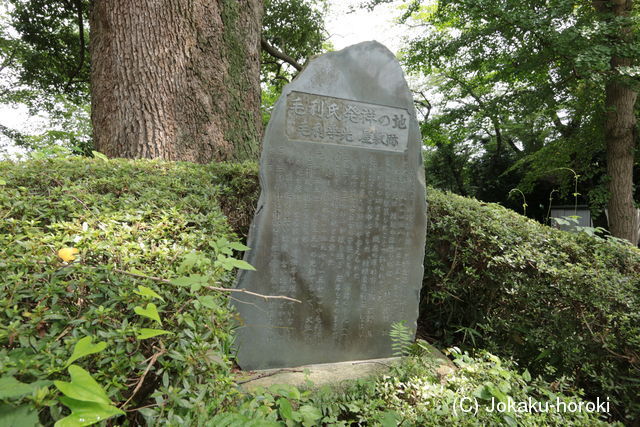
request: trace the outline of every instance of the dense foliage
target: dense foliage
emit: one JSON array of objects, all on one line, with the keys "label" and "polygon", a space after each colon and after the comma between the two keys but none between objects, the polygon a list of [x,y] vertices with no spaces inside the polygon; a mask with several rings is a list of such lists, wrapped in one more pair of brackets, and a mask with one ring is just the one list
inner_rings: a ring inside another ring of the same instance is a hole
[{"label": "dense foliage", "polygon": [[[66,368],[69,358],[83,347],[79,342],[85,337],[108,344],[97,354],[90,354],[72,362],[88,370],[106,391],[108,398],[127,412],[129,420],[137,423],[160,418],[171,424],[192,425],[221,406],[229,394],[235,393],[231,377],[232,318],[227,295],[206,289],[211,284],[231,285],[234,276],[217,262],[230,253],[229,248],[242,248],[231,242],[233,235],[219,206],[228,204],[225,194],[235,194],[232,176],[242,177],[243,165],[216,164],[206,167],[145,161],[130,162],[98,159],[70,158],[33,160],[27,163],[0,162],[0,376],[3,387],[10,381],[31,384],[16,395],[3,390],[0,397],[11,405],[0,407],[0,416],[11,412],[10,408],[22,403],[25,418],[34,408],[45,425],[61,417],[65,410],[56,400],[56,390],[50,381],[67,380]],[[170,334],[143,338],[163,329]],[[156,279],[174,279],[172,284]]]},{"label": "dense foliage", "polygon": [[[304,65],[312,56],[321,52],[328,35],[324,27],[324,17],[327,11],[327,0],[265,0],[265,15],[263,21],[263,31],[262,36],[265,41],[286,55],[299,65]],[[261,61],[261,75],[263,83],[271,85],[278,94],[291,77],[297,72],[292,65],[263,51]]]},{"label": "dense foliage", "polygon": [[87,23],[88,19],[89,2],[85,0],[76,0],[67,2],[38,0],[11,0],[4,3],[1,17],[3,26],[0,36],[0,55],[4,60],[3,71],[12,71],[2,77],[10,77],[4,82],[5,90],[0,93],[0,101],[18,101],[42,108],[51,108],[57,95],[64,95],[75,103],[88,102],[89,78],[90,67],[88,49],[89,28]]},{"label": "dense foliage", "polygon": [[550,228],[516,214],[498,205],[482,203],[455,195],[432,190],[429,194],[429,219],[424,282],[421,305],[420,329],[423,337],[443,345],[457,344],[483,348],[500,355],[512,356],[533,373],[565,377],[576,386],[584,388],[590,398],[610,398],[615,407],[615,416],[628,421],[640,419],[640,254],[639,249],[613,241],[606,241],[583,233],[571,234]]},{"label": "dense foliage", "polygon": [[[228,295],[210,287],[230,285],[233,279],[231,251],[244,249],[234,238],[224,214],[241,233],[246,232],[247,219],[251,217],[258,188],[256,164],[195,164],[77,158],[48,159],[42,156],[29,162],[0,162],[0,396],[0,424],[36,425],[38,419],[46,426],[69,415],[95,421],[96,413],[105,418],[126,412],[116,421],[125,425],[140,424],[201,425],[215,417],[217,425],[236,425],[254,420],[257,425],[316,425],[322,422],[343,425],[364,421],[391,426],[404,419],[406,425],[439,425],[455,422],[463,426],[518,422],[524,425],[597,425],[598,413],[488,413],[493,401],[523,400],[581,402],[564,379],[550,384],[519,367],[482,352],[475,359],[454,349],[452,356],[460,369],[445,379],[425,360],[412,358],[383,378],[359,382],[337,392],[325,389],[314,392],[278,387],[245,395],[236,386],[233,365],[233,318]],[[481,410],[478,415],[454,413],[455,403],[464,397],[478,400]],[[395,349],[407,349],[406,334],[396,333]],[[435,199],[440,193],[431,192],[432,210],[437,213]],[[411,350],[420,354],[420,345]]]},{"label": "dense foliage", "polygon": [[[638,175],[637,137],[633,136],[634,144],[619,151],[630,158],[623,174],[615,164],[615,135],[620,138],[635,127],[633,104],[627,109],[614,104],[625,88],[636,91],[639,85],[640,38],[637,1],[536,0],[483,0],[439,1],[405,0],[404,20],[410,25],[408,42],[401,56],[408,72],[417,75],[423,84],[415,96],[429,119],[422,122],[425,141],[429,184],[439,188],[509,205],[508,194],[516,186],[528,195],[531,214],[548,199],[551,189],[559,190],[554,197],[570,200],[573,189],[572,177],[561,168],[571,168],[579,174],[581,202],[588,203],[594,216],[602,216],[610,195],[621,189],[620,175],[631,179],[633,164]],[[620,117],[614,122],[612,111],[630,116],[628,125]],[[625,205],[631,210],[631,186],[623,190],[630,193]],[[371,0],[365,3],[373,6],[390,0]],[[635,195],[636,205],[640,195],[636,187]],[[620,83],[618,92],[611,89]],[[542,219],[544,209],[536,215]],[[616,10],[626,4],[625,11]],[[617,182],[608,188],[610,180]]]},{"label": "dense foliage", "polygon": [[31,130],[18,131],[6,126],[0,126],[0,133],[14,144],[27,149],[39,148],[56,143],[73,148],[79,153],[89,153],[91,141],[89,110],[89,64],[88,43],[89,29],[87,24],[88,2],[84,0],[64,2],[52,2],[39,0],[29,1],[11,0],[0,4],[0,103],[27,105],[32,112],[47,112],[49,121],[48,128],[44,133],[30,135]]}]

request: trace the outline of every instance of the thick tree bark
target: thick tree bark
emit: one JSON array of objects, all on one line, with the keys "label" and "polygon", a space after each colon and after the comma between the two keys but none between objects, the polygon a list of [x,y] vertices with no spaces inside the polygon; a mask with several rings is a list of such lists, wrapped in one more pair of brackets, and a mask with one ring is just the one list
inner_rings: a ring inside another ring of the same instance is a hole
[{"label": "thick tree bark", "polygon": [[[636,120],[634,107],[638,94],[628,86],[614,79],[606,85],[606,102],[607,112],[605,122],[605,134],[607,165],[607,172],[610,179],[609,186],[610,194],[608,204],[609,229],[612,235],[618,237],[626,239],[637,245],[638,240],[638,230],[636,210],[634,206],[633,193],[633,174],[636,126]],[[615,58],[612,62],[613,67],[632,65],[630,60]]]},{"label": "thick tree bark", "polygon": [[262,0],[94,0],[90,16],[90,29],[92,119],[96,149],[111,157],[154,158],[200,162],[254,158],[258,156],[261,131],[259,69],[261,22],[263,10]]},{"label": "thick tree bark", "polygon": [[[609,230],[613,236],[629,240],[634,244],[638,244],[638,220],[633,198],[633,173],[636,131],[636,120],[634,107],[637,99],[637,92],[621,78],[617,68],[633,65],[633,59],[613,56],[611,60],[612,76],[607,83],[605,89],[605,135],[607,167],[610,194],[608,204],[608,210]],[[605,15],[605,21],[610,16],[620,17],[629,15],[632,8],[632,0],[611,0],[605,1],[593,2],[597,9]],[[626,28],[618,34],[618,41],[627,41],[631,35],[631,28]]]}]

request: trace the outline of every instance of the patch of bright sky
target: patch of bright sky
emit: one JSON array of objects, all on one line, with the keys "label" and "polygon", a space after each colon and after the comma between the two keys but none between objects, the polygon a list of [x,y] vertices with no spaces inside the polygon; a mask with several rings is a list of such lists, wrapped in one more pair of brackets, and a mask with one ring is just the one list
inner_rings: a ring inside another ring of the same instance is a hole
[{"label": "patch of bright sky", "polygon": [[353,44],[365,41],[375,40],[383,44],[393,52],[397,54],[398,50],[402,47],[402,39],[404,34],[402,27],[396,24],[396,20],[402,13],[398,7],[405,2],[398,0],[391,3],[378,6],[371,11],[358,7],[364,0],[330,0],[328,15],[325,24],[330,36],[330,40],[334,46],[338,50]]},{"label": "patch of bright sky", "polygon": [[[405,10],[401,6],[408,4],[404,0],[395,0],[387,4],[379,5],[371,11],[358,7],[364,0],[329,0],[329,7],[328,16],[325,22],[326,29],[329,33],[329,39],[337,50],[341,49],[350,45],[365,41],[375,40],[383,44],[397,56],[399,52],[406,44],[406,39],[416,36],[423,29],[396,23]],[[417,97],[428,96],[432,99],[432,94],[426,95],[431,84],[422,76],[406,75],[409,86],[419,92]],[[418,115],[424,118],[424,112],[419,108]]]}]

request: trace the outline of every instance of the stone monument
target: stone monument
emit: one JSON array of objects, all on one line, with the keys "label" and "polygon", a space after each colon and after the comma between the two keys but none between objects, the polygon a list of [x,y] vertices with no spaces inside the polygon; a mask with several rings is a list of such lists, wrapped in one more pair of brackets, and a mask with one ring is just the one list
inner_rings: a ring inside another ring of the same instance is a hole
[{"label": "stone monument", "polygon": [[274,108],[265,135],[260,167],[261,194],[249,235],[247,260],[257,271],[242,271],[238,278],[238,287],[263,294],[288,296],[301,300],[301,304],[280,300],[268,300],[242,295],[236,305],[242,320],[237,332],[238,362],[243,369],[275,368],[307,364],[387,357],[392,354],[389,330],[392,323],[402,321],[415,328],[422,279],[426,221],[426,205],[420,134],[411,95],[398,62],[390,51],[377,42],[364,42],[314,59],[284,90]]}]

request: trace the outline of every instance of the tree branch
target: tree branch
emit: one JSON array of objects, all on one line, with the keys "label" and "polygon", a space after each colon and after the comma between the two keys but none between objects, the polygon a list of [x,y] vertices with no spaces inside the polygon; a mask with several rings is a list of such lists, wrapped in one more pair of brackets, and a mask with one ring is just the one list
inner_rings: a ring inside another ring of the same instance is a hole
[{"label": "tree branch", "polygon": [[84,26],[83,13],[82,0],[76,0],[75,4],[77,8],[77,14],[79,33],[79,39],[80,57],[76,68],[70,76],[68,81],[64,89],[65,93],[69,89],[75,78],[80,72],[84,64],[85,56],[85,49]]},{"label": "tree branch", "polygon": [[14,141],[16,145],[21,146],[19,147],[29,148],[29,146],[26,135],[25,135],[20,132],[6,126],[0,124],[0,135],[3,135],[10,139]]},{"label": "tree branch", "polygon": [[16,48],[11,51],[11,53],[8,57],[4,59],[1,66],[0,67],[0,73],[7,67],[12,65],[14,59],[16,55],[17,49],[18,48]]},{"label": "tree branch", "polygon": [[427,109],[424,119],[425,122],[428,121],[432,109],[432,105],[431,103],[422,91],[412,91],[416,94],[420,94],[424,100],[414,99],[414,103],[415,103]]},{"label": "tree branch", "polygon": [[[485,115],[491,120],[493,126],[496,139],[496,147],[498,156],[501,152],[501,149],[503,145],[503,139],[499,119],[494,115],[489,113],[489,109],[481,98],[474,91],[470,84],[462,79],[452,75],[446,75],[446,77],[459,84],[467,93],[470,96],[476,101],[479,107],[485,111]],[[518,153],[521,151],[513,143],[508,144]]]},{"label": "tree branch", "polygon": [[288,55],[278,50],[274,47],[270,45],[266,39],[263,36],[261,39],[261,45],[262,49],[270,55],[276,58],[286,62],[294,67],[297,71],[301,71],[303,67],[300,63],[298,63],[295,59]]},{"label": "tree branch", "polygon": [[563,124],[557,112],[555,112],[552,118],[553,123],[556,128],[564,138],[570,138],[573,134],[577,128],[578,124],[574,117],[567,125]]},{"label": "tree branch", "polygon": [[514,140],[512,138],[508,137],[506,140],[508,144],[514,151],[514,152],[518,153],[522,152],[522,150],[518,148],[515,144]]},{"label": "tree branch", "polygon": [[288,368],[282,368],[271,372],[258,374],[257,376],[249,378],[245,380],[239,381],[236,383],[239,385],[251,382],[260,379],[267,377],[269,377],[283,372],[287,372],[302,373],[305,372],[303,370],[299,370]]}]

